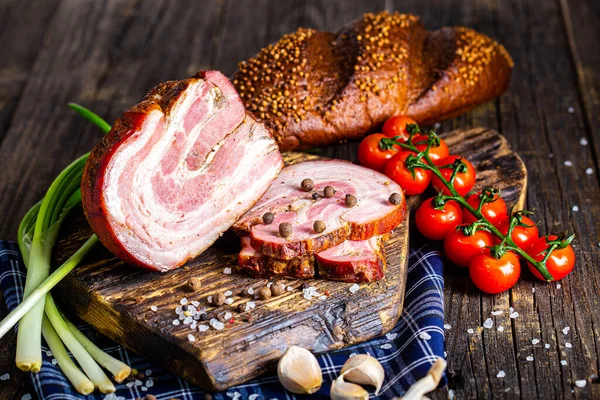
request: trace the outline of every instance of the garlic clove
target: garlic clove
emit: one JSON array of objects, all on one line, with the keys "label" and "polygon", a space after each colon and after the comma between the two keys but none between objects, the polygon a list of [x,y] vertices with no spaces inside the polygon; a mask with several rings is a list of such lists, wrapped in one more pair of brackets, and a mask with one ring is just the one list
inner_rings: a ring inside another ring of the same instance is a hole
[{"label": "garlic clove", "polygon": [[279,361],[277,371],[280,383],[290,392],[300,394],[312,394],[319,390],[322,384],[322,374],[321,369],[315,356],[309,350],[296,346],[291,346],[286,351]]},{"label": "garlic clove", "polygon": [[377,359],[367,354],[358,354],[348,359],[342,368],[341,374],[346,381],[367,385],[373,385],[376,389],[375,394],[378,394],[384,381],[385,375],[384,369]]},{"label": "garlic clove", "polygon": [[344,375],[340,375],[337,379],[333,381],[331,387],[330,392],[330,396],[332,400],[367,400],[369,396],[368,392],[360,386],[353,383],[347,382],[344,381]]}]

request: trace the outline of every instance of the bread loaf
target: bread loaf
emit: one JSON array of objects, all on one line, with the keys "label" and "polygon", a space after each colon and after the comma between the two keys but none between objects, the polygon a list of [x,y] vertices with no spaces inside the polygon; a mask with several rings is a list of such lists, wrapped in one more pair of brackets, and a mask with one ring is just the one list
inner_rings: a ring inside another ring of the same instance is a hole
[{"label": "bread loaf", "polygon": [[274,132],[275,138],[282,151],[315,147],[360,138],[367,133],[379,128],[386,119],[396,114],[407,114],[423,125],[453,117],[501,94],[508,86],[513,63],[505,48],[488,37],[465,27],[449,27],[430,32],[425,29],[416,16],[385,11],[377,14],[365,14],[362,19],[350,23],[334,33],[301,28],[265,48],[249,60],[239,63],[239,70],[233,75],[233,82],[248,110],[264,121]]}]

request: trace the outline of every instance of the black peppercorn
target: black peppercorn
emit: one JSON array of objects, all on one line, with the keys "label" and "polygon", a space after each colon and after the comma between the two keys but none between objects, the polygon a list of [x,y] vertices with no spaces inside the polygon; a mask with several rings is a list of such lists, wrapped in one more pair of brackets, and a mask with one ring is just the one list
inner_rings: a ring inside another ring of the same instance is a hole
[{"label": "black peppercorn", "polygon": [[275,217],[274,213],[268,212],[262,216],[263,223],[267,225],[271,224],[273,221]]},{"label": "black peppercorn", "polygon": [[315,191],[312,195],[312,199],[315,200],[317,200],[319,198],[319,194],[316,192]]},{"label": "black peppercorn", "polygon": [[394,205],[398,205],[401,203],[402,199],[401,195],[398,193],[392,193],[389,198],[389,202]]}]

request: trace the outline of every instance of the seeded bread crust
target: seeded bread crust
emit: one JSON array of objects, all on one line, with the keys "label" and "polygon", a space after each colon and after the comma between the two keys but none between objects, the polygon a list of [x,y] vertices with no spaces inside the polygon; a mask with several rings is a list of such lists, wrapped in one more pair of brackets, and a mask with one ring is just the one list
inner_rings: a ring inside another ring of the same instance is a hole
[{"label": "seeded bread crust", "polygon": [[377,14],[367,14],[334,33],[301,28],[260,51],[256,56],[239,64],[239,70],[233,75],[233,82],[247,108],[274,130],[277,143],[282,151],[315,147],[361,138],[367,133],[376,129],[388,118],[397,114],[407,114],[421,124],[428,124],[455,116],[500,95],[508,87],[513,61],[503,46],[486,36],[464,27],[443,28],[430,33],[421,25],[416,16],[385,11]]}]

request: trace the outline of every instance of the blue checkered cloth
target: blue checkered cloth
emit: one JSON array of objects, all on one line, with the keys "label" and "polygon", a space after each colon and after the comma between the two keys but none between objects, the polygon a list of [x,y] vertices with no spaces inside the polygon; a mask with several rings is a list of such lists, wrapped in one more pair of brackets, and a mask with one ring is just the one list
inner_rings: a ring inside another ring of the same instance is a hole
[{"label": "blue checkered cloth", "polygon": [[[444,357],[444,338],[443,265],[440,251],[431,245],[416,245],[411,247],[404,307],[402,317],[396,327],[383,337],[350,347],[318,356],[323,373],[324,383],[318,392],[310,396],[310,399],[329,398],[330,382],[337,377],[345,361],[353,354],[367,353],[377,358],[385,370],[385,380],[379,395],[371,398],[389,399],[403,394],[416,381],[425,376],[437,357]],[[134,399],[151,393],[160,400],[174,398],[184,400],[205,398],[203,390],[152,364],[146,359],[130,351],[105,337],[98,335],[86,324],[78,322],[78,327],[105,351],[146,375],[142,380],[118,384],[116,393],[109,395],[107,399]],[[106,395],[97,393],[85,396],[76,393],[57,365],[48,347],[43,346],[43,364],[39,374],[31,374],[31,378],[39,399],[49,400],[90,399],[106,399]],[[22,299],[22,291],[25,280],[25,270],[18,247],[14,242],[0,241],[0,283],[8,308],[12,310]],[[213,393],[214,400],[248,399],[301,399],[309,396],[294,395],[285,391],[279,383],[276,375],[268,375],[219,393]],[[445,376],[442,386],[447,382]]]}]

